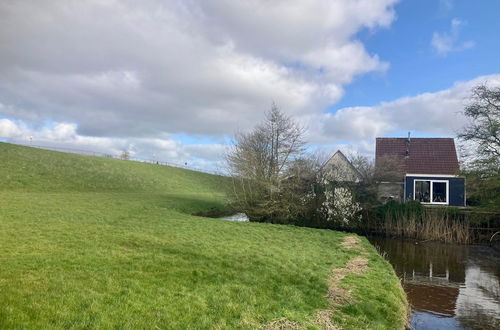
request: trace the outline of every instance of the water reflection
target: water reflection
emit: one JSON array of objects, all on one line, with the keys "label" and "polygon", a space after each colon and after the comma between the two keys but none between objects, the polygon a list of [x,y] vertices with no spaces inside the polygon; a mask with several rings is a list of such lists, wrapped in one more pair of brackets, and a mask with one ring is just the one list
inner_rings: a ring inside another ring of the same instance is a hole
[{"label": "water reflection", "polygon": [[403,285],[412,306],[412,327],[416,329],[500,329],[500,254],[489,247],[452,245],[433,242],[418,243],[387,238],[371,237],[370,241],[387,254],[387,258],[403,281]]}]

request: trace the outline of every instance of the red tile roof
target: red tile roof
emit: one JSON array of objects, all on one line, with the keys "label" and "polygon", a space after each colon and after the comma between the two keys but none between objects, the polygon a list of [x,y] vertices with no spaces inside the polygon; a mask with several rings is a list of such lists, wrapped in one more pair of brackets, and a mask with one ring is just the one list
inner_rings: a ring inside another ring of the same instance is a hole
[{"label": "red tile roof", "polygon": [[[460,170],[453,138],[411,138],[407,146],[408,138],[376,138],[376,165],[381,163],[380,159],[384,157],[394,158],[402,163],[406,174],[432,174],[455,175]],[[408,155],[405,154],[408,148]]]}]

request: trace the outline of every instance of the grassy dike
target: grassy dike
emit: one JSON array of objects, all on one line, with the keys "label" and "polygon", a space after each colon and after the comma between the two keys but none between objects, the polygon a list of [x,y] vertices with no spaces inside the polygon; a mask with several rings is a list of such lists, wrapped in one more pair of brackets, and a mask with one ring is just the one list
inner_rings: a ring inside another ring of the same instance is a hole
[{"label": "grassy dike", "polygon": [[[0,328],[155,328],[159,329],[256,328],[326,328],[331,325],[341,328],[404,328],[407,311],[406,297],[392,268],[364,238],[355,249],[343,243],[349,235],[333,231],[254,223],[239,223],[192,216],[191,214],[213,208],[224,208],[226,190],[231,184],[226,178],[163,166],[61,153],[0,143]],[[364,258],[363,267],[351,267],[355,257]]]}]

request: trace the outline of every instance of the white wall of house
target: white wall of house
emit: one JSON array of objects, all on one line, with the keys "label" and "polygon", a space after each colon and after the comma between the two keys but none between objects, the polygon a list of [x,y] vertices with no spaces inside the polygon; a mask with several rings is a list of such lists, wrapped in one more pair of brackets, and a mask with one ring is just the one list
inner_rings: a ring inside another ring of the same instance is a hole
[{"label": "white wall of house", "polygon": [[360,180],[359,174],[346,157],[339,151],[338,151],[325,163],[324,168],[327,179],[335,181],[352,182],[359,182]]}]

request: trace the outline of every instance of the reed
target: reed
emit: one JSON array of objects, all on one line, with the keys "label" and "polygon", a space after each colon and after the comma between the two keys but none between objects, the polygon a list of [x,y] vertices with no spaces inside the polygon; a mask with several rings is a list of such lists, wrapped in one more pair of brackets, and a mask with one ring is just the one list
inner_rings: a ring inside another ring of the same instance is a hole
[{"label": "reed", "polygon": [[383,227],[385,233],[389,235],[411,238],[422,240],[437,240],[449,243],[455,243],[468,244],[472,242],[474,236],[470,222],[466,219],[458,214],[451,213],[446,209],[423,209],[420,213],[411,212],[386,212]]}]

